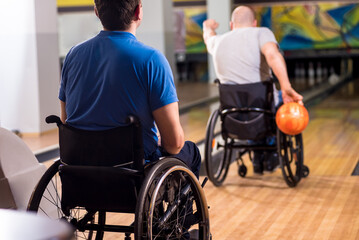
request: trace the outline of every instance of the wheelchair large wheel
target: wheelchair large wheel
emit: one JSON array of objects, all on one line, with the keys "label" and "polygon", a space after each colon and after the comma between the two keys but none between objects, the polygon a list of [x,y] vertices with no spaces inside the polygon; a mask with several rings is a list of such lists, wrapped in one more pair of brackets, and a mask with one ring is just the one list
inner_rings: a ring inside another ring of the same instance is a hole
[{"label": "wheelchair large wheel", "polygon": [[230,164],[231,150],[226,148],[226,140],[222,137],[221,131],[220,110],[216,110],[211,115],[207,125],[205,144],[205,162],[207,174],[211,182],[216,186],[220,186],[226,178]]},{"label": "wheelchair large wheel", "polygon": [[96,224],[100,226],[105,224],[105,212],[95,213],[89,213],[83,208],[77,208],[71,209],[69,216],[66,216],[61,209],[61,181],[58,173],[58,169],[61,162],[57,159],[49,168],[41,178],[30,199],[27,210],[36,212],[40,215],[44,215],[52,219],[60,220],[69,222],[74,228],[74,239],[81,239],[99,239],[103,239],[103,231],[87,230],[88,224]]},{"label": "wheelchair large wheel", "polygon": [[289,187],[294,187],[298,184],[301,179],[303,175],[303,147],[302,134],[294,135],[287,135],[278,130],[277,139],[278,139],[277,144],[279,154],[280,165],[282,169],[282,173],[285,181]]},{"label": "wheelchair large wheel", "polygon": [[210,239],[209,226],[209,219],[207,203],[202,188],[194,174],[187,167],[182,161],[172,158],[165,158],[152,166],[145,178],[138,199],[135,217],[135,240],[162,239],[185,239],[189,236],[188,229],[198,229],[198,239],[202,240],[206,240]]}]

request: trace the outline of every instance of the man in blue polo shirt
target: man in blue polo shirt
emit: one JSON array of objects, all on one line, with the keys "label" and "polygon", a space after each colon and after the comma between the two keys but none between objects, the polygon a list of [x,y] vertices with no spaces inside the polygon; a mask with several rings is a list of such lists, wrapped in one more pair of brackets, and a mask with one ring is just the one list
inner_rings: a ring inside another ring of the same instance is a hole
[{"label": "man in blue polo shirt", "polygon": [[[154,161],[165,155],[175,156],[185,162],[198,178],[201,159],[198,149],[193,142],[184,142],[184,134],[179,119],[178,100],[171,70],[166,58],[158,51],[138,41],[135,36],[136,30],[140,25],[143,16],[141,0],[95,0],[95,11],[103,26],[103,30],[95,37],[73,47],[69,52],[64,62],[59,95],[61,106],[61,120],[74,127],[87,130],[102,130],[114,128],[123,125],[127,116],[131,114],[139,118],[143,127],[143,136],[145,156],[146,161]],[[157,127],[161,136],[159,141]]]}]

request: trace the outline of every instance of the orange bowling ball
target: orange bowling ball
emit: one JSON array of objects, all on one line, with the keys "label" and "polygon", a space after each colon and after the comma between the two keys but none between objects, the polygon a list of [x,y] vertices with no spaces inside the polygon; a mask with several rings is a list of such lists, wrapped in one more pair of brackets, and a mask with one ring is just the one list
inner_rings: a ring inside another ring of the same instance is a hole
[{"label": "orange bowling ball", "polygon": [[309,121],[309,115],[307,110],[304,106],[294,102],[290,102],[290,103],[283,104],[278,110],[276,114],[276,123],[279,129],[284,133],[290,135],[296,135],[302,132],[306,127]]}]

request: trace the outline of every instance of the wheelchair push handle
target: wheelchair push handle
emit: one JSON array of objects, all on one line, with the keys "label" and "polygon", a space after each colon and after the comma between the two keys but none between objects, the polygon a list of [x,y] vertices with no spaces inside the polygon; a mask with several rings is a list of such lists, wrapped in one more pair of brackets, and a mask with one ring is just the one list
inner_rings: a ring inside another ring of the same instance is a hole
[{"label": "wheelchair push handle", "polygon": [[56,123],[57,125],[61,125],[62,123],[61,119],[57,116],[55,115],[51,115],[47,117],[46,116],[46,120],[45,118],[46,123],[50,124],[51,123]]}]

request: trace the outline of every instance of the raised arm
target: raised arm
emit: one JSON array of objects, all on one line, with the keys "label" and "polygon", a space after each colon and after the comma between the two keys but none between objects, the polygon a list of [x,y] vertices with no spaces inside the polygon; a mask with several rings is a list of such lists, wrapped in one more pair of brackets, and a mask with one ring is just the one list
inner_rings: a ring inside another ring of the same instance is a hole
[{"label": "raised arm", "polygon": [[294,90],[291,85],[288,77],[286,65],[285,61],[282,55],[279,51],[277,44],[273,42],[268,42],[262,46],[261,51],[265,57],[268,64],[271,68],[273,72],[278,79],[282,91],[283,103],[292,102],[297,102],[303,105],[302,99],[304,98]]},{"label": "raised arm", "polygon": [[179,113],[178,102],[173,103],[169,104],[162,107],[153,111],[153,115],[157,126],[159,130],[161,138],[161,145],[168,153],[173,154],[178,154],[182,148],[184,144],[184,135],[182,127],[180,123],[179,117]]},{"label": "raised arm", "polygon": [[215,30],[217,29],[219,25],[216,21],[212,19],[208,19],[203,22],[203,37],[205,44],[207,44],[207,40],[212,36],[215,36],[216,34]]}]

